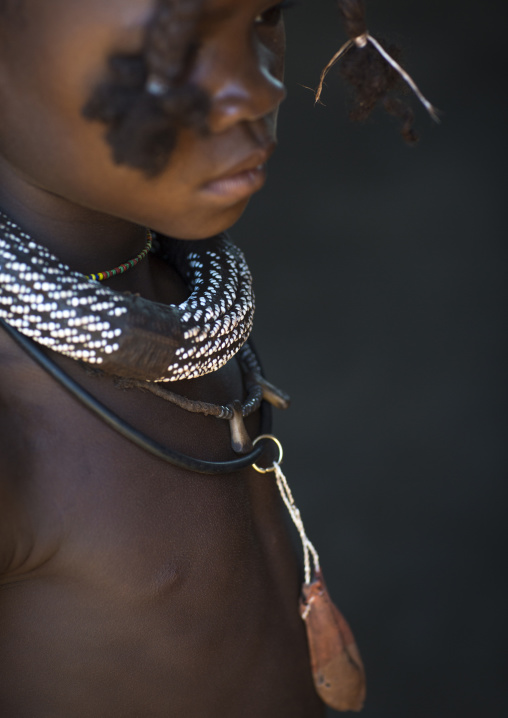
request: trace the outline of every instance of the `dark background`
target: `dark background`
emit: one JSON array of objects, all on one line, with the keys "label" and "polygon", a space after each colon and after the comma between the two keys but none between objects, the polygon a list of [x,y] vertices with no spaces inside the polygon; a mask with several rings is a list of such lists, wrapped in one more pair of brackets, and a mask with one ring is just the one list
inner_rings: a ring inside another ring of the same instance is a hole
[{"label": "dark background", "polygon": [[276,416],[276,431],[286,450],[285,468],[311,537],[318,548],[332,594],[354,628],[368,670],[368,698],[363,718],[504,718],[508,717],[506,542],[507,467],[505,278],[507,265],[504,217],[507,71],[505,14],[489,2],[445,1],[367,0],[370,32],[403,45],[405,65],[427,96],[443,111],[441,126],[435,126],[415,101],[421,143],[412,150],[399,137],[397,123],[380,112],[362,126],[351,125],[347,117],[347,93],[337,74],[330,75],[322,107],[313,108],[312,94],[301,85],[316,86],[321,68],[345,39],[333,0],[307,0],[287,14],[289,54],[287,80],[290,95],[281,112],[279,151],[271,163],[269,182],[232,233],[246,251],[255,277],[258,303],[255,335],[269,378],[293,395],[291,411]]}]

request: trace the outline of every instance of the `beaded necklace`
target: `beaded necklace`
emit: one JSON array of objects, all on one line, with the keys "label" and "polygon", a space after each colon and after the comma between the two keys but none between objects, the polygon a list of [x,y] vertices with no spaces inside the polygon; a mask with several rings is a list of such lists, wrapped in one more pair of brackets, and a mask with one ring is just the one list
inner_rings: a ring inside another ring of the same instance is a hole
[{"label": "beaded necklace", "polygon": [[89,279],[97,281],[103,281],[124,273],[133,268],[146,257],[151,250],[153,245],[153,236],[151,231],[147,227],[146,232],[147,241],[144,248],[135,257],[120,265],[110,270],[103,272],[93,273],[86,275]]}]

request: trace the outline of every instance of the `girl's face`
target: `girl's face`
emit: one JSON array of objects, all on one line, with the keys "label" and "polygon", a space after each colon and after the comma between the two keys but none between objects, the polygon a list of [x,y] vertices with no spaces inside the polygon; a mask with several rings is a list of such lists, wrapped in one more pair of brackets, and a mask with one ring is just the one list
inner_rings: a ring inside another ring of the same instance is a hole
[{"label": "girl's face", "polygon": [[264,166],[275,145],[277,110],[285,94],[283,83],[284,32],[281,9],[271,0],[205,0],[199,27],[199,50],[189,80],[201,86],[211,99],[210,132],[205,137],[190,129],[182,130],[166,170],[151,180],[135,169],[113,164],[110,148],[104,140],[105,126],[85,119],[81,112],[94,88],[105,78],[110,55],[141,52],[146,25],[154,9],[152,0],[23,0],[16,16],[0,25],[0,152],[2,164],[33,188],[62,197],[70,203],[151,227],[170,236],[193,239],[210,236],[231,226],[243,211],[251,195],[265,183]]}]

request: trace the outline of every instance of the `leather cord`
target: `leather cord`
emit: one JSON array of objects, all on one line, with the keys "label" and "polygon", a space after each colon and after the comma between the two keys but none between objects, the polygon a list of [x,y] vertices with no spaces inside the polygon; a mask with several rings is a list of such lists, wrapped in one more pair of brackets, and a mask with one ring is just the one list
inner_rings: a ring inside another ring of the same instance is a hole
[{"label": "leather cord", "polygon": [[[266,444],[265,440],[259,444],[250,452],[236,459],[221,461],[209,461],[191,457],[171,449],[147,436],[133,427],[108,408],[82,387],[64,371],[31,340],[23,335],[0,318],[0,324],[10,337],[37,363],[76,399],[112,429],[137,446],[154,456],[174,466],[202,474],[215,475],[233,473],[256,463],[264,452]],[[264,400],[261,406],[261,427],[260,434],[269,434],[271,430],[271,406]]]}]

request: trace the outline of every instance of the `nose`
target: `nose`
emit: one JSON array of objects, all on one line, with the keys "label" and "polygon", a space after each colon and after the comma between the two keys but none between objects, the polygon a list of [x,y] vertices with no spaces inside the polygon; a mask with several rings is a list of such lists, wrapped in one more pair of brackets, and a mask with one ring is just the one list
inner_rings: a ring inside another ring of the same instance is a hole
[{"label": "nose", "polygon": [[230,42],[214,48],[208,58],[208,72],[200,82],[211,98],[211,108],[208,120],[211,133],[220,133],[241,122],[253,122],[274,113],[287,94],[282,79],[282,61],[263,45],[253,43],[250,47],[240,40],[234,45]]}]

